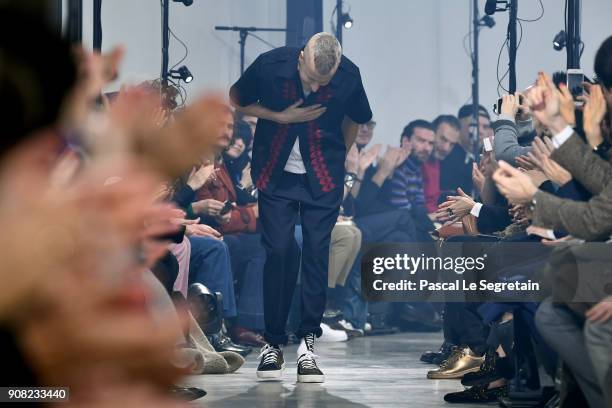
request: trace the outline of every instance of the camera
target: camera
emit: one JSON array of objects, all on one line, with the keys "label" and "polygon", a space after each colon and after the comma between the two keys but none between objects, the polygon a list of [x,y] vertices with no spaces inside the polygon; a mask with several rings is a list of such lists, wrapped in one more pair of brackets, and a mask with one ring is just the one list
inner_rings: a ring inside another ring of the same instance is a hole
[{"label": "camera", "polygon": [[584,93],[584,88],[583,83],[585,80],[583,72],[581,69],[568,69],[567,71],[566,82],[568,89],[571,93],[575,102],[577,102],[577,106],[583,102],[578,101],[578,97],[582,96]]},{"label": "camera", "polygon": [[[493,110],[495,114],[500,115],[501,113],[501,111],[503,100],[502,98],[499,98],[496,104],[493,105]],[[523,103],[523,96],[521,95],[519,95],[519,105],[522,105]]]}]

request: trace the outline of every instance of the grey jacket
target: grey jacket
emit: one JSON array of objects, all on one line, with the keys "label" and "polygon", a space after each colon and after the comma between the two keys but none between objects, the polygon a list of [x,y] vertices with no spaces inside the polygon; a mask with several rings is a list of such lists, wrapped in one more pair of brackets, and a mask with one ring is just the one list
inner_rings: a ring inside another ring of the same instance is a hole
[{"label": "grey jacket", "polygon": [[531,121],[515,123],[512,119],[504,115],[500,115],[500,119],[493,123],[493,126],[495,134],[493,146],[496,159],[505,161],[514,166],[516,165],[515,160],[516,156],[526,155],[531,149],[530,145],[529,147],[520,146],[518,140],[520,135],[531,130]]},{"label": "grey jacket", "polygon": [[571,173],[573,177],[583,185],[593,196],[587,203],[560,198],[538,190],[535,196],[534,224],[557,230],[564,230],[573,236],[589,241],[607,239],[612,233],[612,151],[608,152],[607,161],[599,157],[575,132],[569,139],[553,152],[551,158]]}]

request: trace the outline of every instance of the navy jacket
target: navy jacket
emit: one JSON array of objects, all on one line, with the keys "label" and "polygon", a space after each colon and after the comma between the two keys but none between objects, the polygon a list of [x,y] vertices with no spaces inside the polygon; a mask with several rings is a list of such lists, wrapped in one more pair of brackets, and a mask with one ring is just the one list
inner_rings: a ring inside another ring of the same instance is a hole
[{"label": "navy jacket", "polygon": [[304,123],[288,124],[280,124],[269,120],[259,119],[257,124],[252,155],[252,177],[259,190],[266,192],[273,192],[297,137],[299,137],[300,151],[307,173],[309,184],[315,197],[334,190],[342,192],[344,177],[344,167],[346,148],[341,126],[345,115],[358,124],[366,123],[373,117],[363,86],[359,70],[349,59],[343,56],[338,69],[329,84],[305,97],[297,67],[300,48],[288,47],[281,47],[260,55],[231,88],[230,96],[235,103],[241,106],[247,106],[256,102],[269,109],[280,112],[300,99],[304,100],[303,106],[321,104],[327,108],[326,112],[316,120]]}]

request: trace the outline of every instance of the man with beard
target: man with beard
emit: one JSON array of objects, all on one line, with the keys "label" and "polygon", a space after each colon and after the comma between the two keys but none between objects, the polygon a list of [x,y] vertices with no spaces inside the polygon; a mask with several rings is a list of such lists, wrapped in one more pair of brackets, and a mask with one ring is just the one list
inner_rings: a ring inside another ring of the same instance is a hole
[{"label": "man with beard", "polygon": [[459,140],[460,136],[460,124],[457,118],[451,115],[439,115],[432,123],[435,134],[433,152],[429,159],[423,163],[421,169],[423,177],[424,186],[425,204],[428,213],[432,214],[436,212],[438,208],[438,202],[442,192],[440,186],[440,163],[447,157]]}]

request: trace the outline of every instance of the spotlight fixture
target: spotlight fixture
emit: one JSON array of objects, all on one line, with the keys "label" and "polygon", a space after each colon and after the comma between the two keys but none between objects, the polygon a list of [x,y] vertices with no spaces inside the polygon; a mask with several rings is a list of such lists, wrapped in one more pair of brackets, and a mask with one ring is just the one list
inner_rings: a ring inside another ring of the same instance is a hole
[{"label": "spotlight fixture", "polygon": [[557,51],[561,51],[566,45],[567,38],[566,36],[566,32],[562,29],[560,32],[556,34],[553,40],[553,48]]},{"label": "spotlight fixture", "polygon": [[193,4],[193,0],[172,0],[175,2],[183,3],[184,5],[188,7],[189,6]]},{"label": "spotlight fixture", "polygon": [[480,20],[479,26],[485,26],[489,28],[491,28],[495,26],[495,21],[491,16],[487,15],[484,15]]},{"label": "spotlight fixture", "polygon": [[344,28],[346,29],[350,29],[353,25],[354,21],[353,20],[350,16],[348,12],[346,13],[342,13],[340,19]]},{"label": "spotlight fixture", "polygon": [[171,78],[176,79],[178,79],[184,81],[185,83],[189,83],[193,80],[193,76],[189,70],[184,64],[183,66],[182,66],[175,70],[174,69],[169,72]]}]

